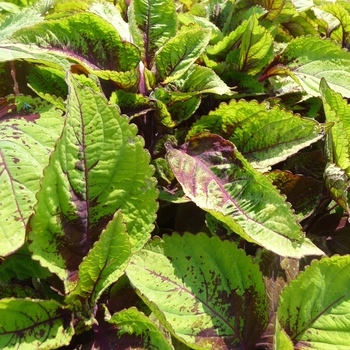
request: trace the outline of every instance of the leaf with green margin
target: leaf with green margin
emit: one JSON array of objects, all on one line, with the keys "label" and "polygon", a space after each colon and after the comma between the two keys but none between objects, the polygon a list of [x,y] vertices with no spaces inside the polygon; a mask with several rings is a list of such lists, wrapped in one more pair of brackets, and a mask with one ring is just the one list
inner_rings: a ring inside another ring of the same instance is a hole
[{"label": "leaf with green margin", "polygon": [[15,349],[38,350],[54,349],[69,344],[74,333],[73,322],[72,315],[59,304],[53,300],[47,301],[39,300],[23,299],[5,298],[0,301],[0,311],[1,315],[0,326],[0,349]]},{"label": "leaf with green margin", "polygon": [[120,108],[122,113],[127,115],[132,118],[147,114],[148,112],[153,111],[156,119],[158,123],[170,128],[171,128],[177,125],[172,119],[171,115],[168,110],[166,105],[160,100],[155,99],[139,94],[132,93],[121,90],[118,90],[111,93],[110,102],[117,104]]},{"label": "leaf with green margin", "polygon": [[[325,78],[331,88],[345,97],[350,97],[350,53],[344,50],[336,43],[328,39],[322,39],[318,37],[311,37],[302,37],[292,40],[282,54],[280,60],[286,67],[286,74],[292,75],[297,79],[299,83],[307,93],[313,96],[319,96],[319,87],[321,79]],[[291,74],[287,72],[290,70]]]},{"label": "leaf with green margin", "polygon": [[271,108],[267,102],[259,103],[257,101],[231,100],[229,104],[221,103],[219,107],[197,121],[192,127],[187,135],[187,139],[201,132],[205,131],[218,134],[234,143],[243,156],[249,161],[254,168],[258,168],[265,169],[284,160],[288,157],[296,153],[303,148],[321,139],[331,126],[330,124],[320,124],[314,120],[300,117],[300,116],[291,112],[284,110],[277,106]]},{"label": "leaf with green margin", "polygon": [[46,21],[35,26],[16,32],[12,39],[14,41],[26,44],[36,44],[44,48],[59,49],[69,57],[75,55],[88,61],[96,67],[96,70],[105,70],[121,72],[125,72],[136,68],[140,60],[140,53],[138,48],[129,42],[123,41],[112,25],[94,13],[85,12],[72,15],[59,20]]},{"label": "leaf with green margin", "polygon": [[163,84],[166,84],[176,80],[182,76],[189,69],[199,56],[203,53],[209,42],[211,33],[209,29],[192,29],[179,32],[176,36],[170,39],[159,51],[156,56],[155,63],[158,74]]},{"label": "leaf with green margin", "polygon": [[249,74],[254,75],[257,73],[271,61],[273,57],[273,48],[274,40],[270,33],[263,27],[259,23],[257,18],[254,14],[250,20],[245,31],[242,36],[242,41],[240,46],[239,63],[239,70],[248,72]]},{"label": "leaf with green margin", "polygon": [[232,31],[220,41],[216,45],[207,47],[206,52],[209,56],[212,56],[215,60],[220,61],[220,60],[225,61],[228,54],[233,50],[237,50],[241,43],[243,35],[247,29],[249,22],[244,20],[234,31]]},{"label": "leaf with green margin", "polygon": [[336,93],[330,88],[325,79],[322,79],[320,85],[320,91],[322,98],[326,121],[334,123],[333,127],[332,127],[328,136],[330,147],[329,151],[331,159],[329,159],[346,172],[347,175],[350,176],[350,141],[349,143],[350,135],[350,106],[344,98],[338,93]]},{"label": "leaf with green margin", "polygon": [[[6,114],[0,119],[0,239],[2,243],[0,247],[0,256],[6,256],[18,249],[24,242],[25,238],[27,221],[33,212],[33,207],[36,202],[35,194],[39,189],[39,181],[42,176],[43,169],[48,163],[50,154],[63,127],[64,119],[61,112],[40,99],[23,96],[17,96],[14,103],[18,105],[19,111]],[[21,110],[24,102],[31,106],[30,111]]]},{"label": "leaf with green margin", "polygon": [[6,16],[4,21],[1,22],[0,27],[0,41],[4,43],[17,31],[37,24],[45,20],[39,11],[34,8],[24,8],[19,12]]},{"label": "leaf with green margin", "polygon": [[136,334],[136,336],[142,335],[143,345],[144,349],[154,349],[168,350],[175,349],[169,343],[164,336],[157,326],[146,316],[141,312],[134,307],[128,309],[120,311],[112,316],[108,321],[108,323],[118,325],[118,334],[122,339],[122,335],[126,333],[129,334]]},{"label": "leaf with green margin", "polygon": [[332,256],[331,258],[325,257],[319,261],[313,260],[310,266],[306,267],[304,272],[300,273],[296,280],[291,281],[290,285],[283,290],[277,312],[277,321],[281,326],[293,342],[296,348],[302,347],[323,350],[345,350],[350,348],[350,338],[348,335],[350,331],[350,321],[349,317],[350,299],[350,287],[349,283],[350,265],[350,256]]},{"label": "leaf with green margin", "polygon": [[29,87],[42,98],[53,104],[58,108],[65,110],[65,105],[64,101],[68,93],[68,89],[65,80],[65,75],[64,71],[49,67],[36,65],[29,65],[28,70],[28,74],[27,78]]},{"label": "leaf with green margin", "polygon": [[174,1],[170,0],[131,0],[128,12],[130,29],[135,43],[139,48],[143,50],[143,56],[146,63],[146,67],[150,67],[150,65],[155,56],[156,51],[160,49],[164,44],[176,34],[177,26],[176,10]]},{"label": "leaf with green margin", "polygon": [[94,306],[105,289],[120,278],[128,264],[131,253],[131,247],[121,211],[116,212],[113,218],[102,232],[99,239],[90,250],[88,254],[79,266],[78,281],[76,288],[66,299],[66,304],[74,303],[75,298],[81,299],[82,298],[87,299],[89,305]]},{"label": "leaf with green margin", "polygon": [[130,41],[131,36],[129,28],[128,23],[124,21],[120,12],[117,7],[112,4],[107,2],[99,3],[95,2],[90,5],[87,11],[95,14],[99,16],[112,25],[124,41]]},{"label": "leaf with green margin", "polygon": [[203,349],[225,349],[242,348],[249,349],[253,347],[265,329],[268,320],[267,309],[267,299],[261,273],[258,268],[244,252],[228,241],[222,241],[217,237],[208,237],[204,234],[192,235],[187,233],[182,237],[177,234],[163,237],[163,241],[158,238],[153,239],[148,245],[137,254],[133,256],[129,265],[126,270],[127,276],[140,295],[168,330],[191,347]]},{"label": "leaf with green margin", "polygon": [[154,170],[149,164],[149,155],[143,148],[143,140],[139,137],[135,126],[129,124],[127,118],[120,115],[116,106],[107,104],[105,97],[88,88],[79,86],[71,74],[67,74],[67,81],[69,88],[66,122],[61,136],[51,157],[49,166],[45,169],[40,191],[37,195],[37,204],[30,222],[31,231],[28,238],[30,242],[29,248],[33,253],[33,259],[39,260],[42,266],[46,267],[63,281],[67,292],[71,291],[76,283],[78,267],[102,231],[118,209],[122,210],[133,251],[139,250],[150,237],[157,208],[155,182],[152,176]]},{"label": "leaf with green margin", "polygon": [[1,43],[0,45],[1,53],[0,58],[0,62],[11,61],[21,59],[31,62],[42,63],[48,66],[56,68],[60,68],[66,70],[70,69],[71,64],[67,58],[60,54],[56,50],[55,52],[45,49],[39,47],[33,44],[28,45],[17,43],[13,43],[5,44]]},{"label": "leaf with green margin", "polygon": [[280,21],[284,22],[283,17],[280,20],[280,15],[284,8],[287,2],[287,0],[264,0],[263,3],[263,7],[268,10],[268,12],[266,16],[266,19],[275,23]]},{"label": "leaf with green margin", "polygon": [[170,144],[166,144],[167,150],[167,158],[174,174],[181,185],[186,195],[198,206],[229,226],[235,232],[247,240],[258,244],[282,256],[299,258],[308,255],[323,255],[322,251],[313,245],[311,241],[304,236],[289,205],[267,178],[258,172],[248,163],[231,142],[226,140],[215,134],[201,133],[185,144],[179,149],[174,149]]},{"label": "leaf with green margin", "polygon": [[279,322],[277,320],[276,325],[275,333],[273,341],[273,350],[279,350],[283,349],[284,350],[294,350],[294,347],[292,342],[288,335],[286,333],[284,329],[281,329]]},{"label": "leaf with green margin", "polygon": [[189,13],[183,13],[179,12],[177,17],[179,21],[182,24],[188,26],[192,24],[196,24],[203,28],[206,28],[211,29],[211,35],[210,44],[213,45],[217,43],[219,41],[223,39],[223,35],[220,29],[213,23],[208,19],[203,17],[196,16]]},{"label": "leaf with green margin", "polygon": [[196,110],[199,106],[201,101],[201,97],[196,94],[179,92],[168,91],[163,88],[157,88],[151,95],[151,97],[162,103],[166,106],[166,110],[171,116],[171,121],[175,122],[173,126],[180,123],[185,120],[191,117]]},{"label": "leaf with green margin", "polygon": [[188,71],[181,87],[181,91],[186,92],[201,93],[199,94],[210,93],[222,95],[225,94],[231,94],[231,90],[226,84],[212,69],[194,64]]},{"label": "leaf with green margin", "polygon": [[340,21],[342,29],[342,37],[343,41],[342,44],[343,44],[347,43],[350,38],[350,13],[342,6],[341,5],[336,3],[331,3],[333,4],[327,4],[324,6],[322,6],[322,10],[330,13],[334,16]]},{"label": "leaf with green margin", "polygon": [[348,191],[350,187],[349,179],[344,170],[332,163],[327,164],[324,174],[325,185],[329,192],[333,200],[341,206],[345,210],[348,215],[350,214],[350,209],[348,201]]}]

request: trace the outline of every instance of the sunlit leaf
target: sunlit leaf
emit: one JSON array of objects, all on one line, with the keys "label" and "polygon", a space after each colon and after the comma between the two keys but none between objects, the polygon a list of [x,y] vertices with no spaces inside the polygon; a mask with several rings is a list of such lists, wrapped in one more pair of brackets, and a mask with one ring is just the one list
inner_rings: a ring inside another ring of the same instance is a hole
[{"label": "sunlit leaf", "polygon": [[86,298],[91,306],[95,304],[104,290],[113,283],[123,274],[131,252],[130,242],[124,225],[122,219],[122,215],[119,210],[112,220],[107,224],[106,228],[101,234],[99,239],[91,249],[80,265],[78,275],[79,279],[75,290],[70,295],[67,300],[68,303],[76,297],[81,298]]},{"label": "sunlit leaf", "polygon": [[350,176],[350,145],[349,141],[350,137],[350,106],[344,98],[339,93],[335,93],[323,78],[320,85],[320,92],[322,97],[326,120],[334,124],[330,131],[328,139],[330,157],[329,161],[333,162],[338,166],[345,171],[348,176]]},{"label": "sunlit leaf", "polygon": [[136,135],[136,127],[129,124],[127,118],[120,115],[117,106],[108,105],[105,98],[89,88],[81,87],[69,73],[67,79],[69,90],[66,121],[62,134],[51,157],[49,166],[45,170],[40,190],[37,195],[38,203],[30,223],[31,231],[29,235],[30,249],[33,253],[33,258],[61,278],[67,291],[75,286],[79,264],[88,253],[93,243],[97,241],[102,230],[113,217],[116,210],[121,209],[130,238],[133,251],[140,249],[148,239],[153,227],[154,216],[157,206],[155,201],[157,194],[152,176],[153,170],[149,165],[149,155],[143,149],[143,140]]},{"label": "sunlit leaf", "polygon": [[267,323],[267,315],[266,311],[267,301],[262,276],[258,268],[244,252],[228,241],[221,241],[216,237],[208,238],[205,234],[194,235],[186,234],[182,237],[175,234],[170,237],[164,235],[164,241],[155,239],[136,255],[132,259],[126,271],[131,282],[136,288],[152,310],[168,329],[191,347],[205,349],[222,349],[243,348],[250,349],[261,335]]},{"label": "sunlit leaf", "polygon": [[[20,96],[13,98],[13,105],[7,103],[7,112],[0,120],[0,237],[1,241],[0,250],[0,256],[4,256],[13,252],[24,243],[27,223],[29,217],[33,212],[33,207],[36,202],[35,194],[39,189],[39,182],[42,176],[43,169],[48,163],[50,154],[62,129],[64,121],[62,112],[38,98],[34,99],[30,97]],[[23,106],[25,102],[28,107],[27,111]],[[15,104],[20,106],[16,112]]]},{"label": "sunlit leaf", "polygon": [[325,349],[344,350],[350,347],[350,339],[348,336],[350,329],[349,309],[350,305],[349,281],[350,265],[350,260],[349,256],[334,256],[324,258],[319,261],[314,260],[310,266],[306,267],[305,271],[298,276],[296,280],[291,282],[290,286],[286,287],[282,293],[277,315],[278,321],[283,329],[293,342],[296,348],[303,347],[314,349]]},{"label": "sunlit leaf", "polygon": [[255,101],[248,102],[243,100],[237,101],[233,100],[228,104],[222,103],[217,109],[204,116],[195,123],[189,132],[188,137],[194,136],[200,132],[205,131],[218,134],[233,142],[238,149],[252,165],[254,167],[263,169],[280,162],[307,146],[322,138],[331,125],[322,125],[311,119],[305,118],[291,112],[284,110],[277,106],[271,108],[267,102],[259,104]]},{"label": "sunlit leaf", "polygon": [[177,27],[176,11],[174,2],[171,0],[153,0],[149,1],[139,0],[132,0],[128,12],[131,32],[135,42],[143,51],[143,56],[148,67],[153,59],[157,50],[161,48],[167,41],[175,35]]},{"label": "sunlit leaf", "polygon": [[69,311],[64,309],[56,302],[52,300],[48,301],[7,298],[0,300],[0,311],[2,316],[0,322],[0,347],[3,349],[15,349],[37,350],[54,349],[69,344],[74,333],[72,316]]},{"label": "sunlit leaf", "polygon": [[165,84],[180,78],[192,65],[195,61],[204,51],[210,39],[210,30],[204,29],[192,29],[179,32],[176,36],[170,39],[159,51],[156,56],[156,67],[161,81]]},{"label": "sunlit leaf", "polygon": [[118,326],[119,339],[123,340],[123,334],[131,334],[135,336],[140,338],[140,343],[143,343],[144,348],[152,348],[165,350],[169,350],[174,349],[169,343],[164,336],[164,335],[156,325],[149,318],[139,311],[134,307],[124,310],[113,315],[107,322]]},{"label": "sunlit leaf", "polygon": [[175,149],[167,143],[167,158],[174,174],[181,185],[186,195],[198,206],[207,211],[216,218],[225,223],[235,232],[247,240],[258,244],[280,255],[299,258],[305,255],[323,255],[322,251],[312,244],[310,240],[305,238],[290,207],[269,180],[255,170],[251,166],[237,150],[232,143],[215,134],[202,133],[191,139],[179,149]]}]

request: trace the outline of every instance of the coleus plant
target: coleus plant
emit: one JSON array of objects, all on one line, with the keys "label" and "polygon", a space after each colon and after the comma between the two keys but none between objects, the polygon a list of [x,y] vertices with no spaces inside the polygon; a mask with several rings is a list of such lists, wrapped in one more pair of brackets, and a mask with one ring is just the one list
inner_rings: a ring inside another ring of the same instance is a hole
[{"label": "coleus plant", "polygon": [[345,2],[266,1],[262,0],[197,2],[164,0],[120,2],[113,5],[107,2],[41,0],[31,7],[11,7],[14,13],[1,17],[0,32],[0,134],[0,259],[0,348],[9,349],[333,349],[350,348],[349,289],[350,258],[348,189],[350,170],[349,72],[350,6]]}]

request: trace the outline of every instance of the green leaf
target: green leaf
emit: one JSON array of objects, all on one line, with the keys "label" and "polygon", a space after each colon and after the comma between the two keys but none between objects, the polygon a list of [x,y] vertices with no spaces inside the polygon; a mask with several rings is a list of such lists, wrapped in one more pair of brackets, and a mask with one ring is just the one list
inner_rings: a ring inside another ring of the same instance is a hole
[{"label": "green leaf", "polygon": [[219,77],[212,69],[203,66],[193,65],[187,73],[183,83],[181,87],[181,91],[186,92],[191,92],[200,94],[209,93],[217,94],[221,95],[226,94],[231,94],[231,90]]},{"label": "green leaf", "polygon": [[216,45],[208,47],[206,51],[209,55],[215,57],[216,60],[221,60],[225,61],[227,56],[230,52],[238,49],[240,44],[241,44],[242,38],[247,29],[249,22],[244,20],[234,31],[232,31],[220,41]]},{"label": "green leaf", "polygon": [[[201,101],[201,97],[196,94],[188,93],[176,92],[168,91],[163,88],[157,88],[151,95],[151,97],[162,103],[166,105],[166,111],[172,116],[172,120],[177,123],[178,124],[192,116],[199,106]],[[177,125],[174,122],[173,126]]]},{"label": "green leaf", "polygon": [[286,334],[285,330],[281,329],[279,322],[277,321],[276,323],[276,327],[274,339],[274,344],[273,342],[274,347],[273,350],[281,350],[279,349],[288,350],[294,350],[294,347],[292,342],[288,335]]},{"label": "green leaf", "polygon": [[156,69],[163,84],[166,84],[176,80],[182,76],[192,65],[196,60],[202,54],[209,42],[211,33],[209,29],[194,29],[190,30],[182,31],[168,41],[159,51],[156,56]]},{"label": "green leaf", "polygon": [[350,210],[348,202],[349,179],[344,170],[343,170],[334,164],[330,163],[326,167],[324,174],[326,188],[327,188],[333,200],[337,202],[348,214],[350,214]]},{"label": "green leaf", "polygon": [[299,258],[306,255],[320,255],[324,253],[313,245],[309,239],[305,238],[289,206],[269,180],[255,170],[251,166],[237,150],[232,143],[214,134],[203,133],[192,138],[178,150],[167,144],[167,158],[175,176],[183,188],[186,195],[198,206],[207,211],[217,219],[225,223],[235,232],[250,242],[254,242],[280,255]]},{"label": "green leaf", "polygon": [[48,66],[60,69],[69,70],[71,65],[68,59],[62,55],[58,52],[53,52],[47,49],[44,49],[32,44],[30,45],[26,45],[18,43],[11,43],[7,44],[0,44],[1,53],[0,58],[0,62],[13,61],[13,60],[22,59],[30,61],[34,61],[37,63],[42,63]]},{"label": "green leaf", "polygon": [[30,249],[33,253],[33,258],[58,276],[65,284],[66,292],[74,287],[79,265],[99,236],[102,230],[111,219],[118,209],[122,210],[133,251],[140,249],[148,239],[152,230],[157,208],[155,182],[152,176],[153,170],[149,165],[149,156],[143,148],[143,140],[136,133],[136,127],[129,124],[127,118],[120,115],[117,106],[109,105],[103,96],[86,87],[81,87],[69,73],[67,79],[69,90],[66,121],[62,134],[51,157],[49,166],[45,169],[40,191],[37,195],[38,202],[30,223],[31,231],[29,235]]},{"label": "green leaf", "polygon": [[213,23],[208,19],[203,17],[196,16],[189,13],[180,13],[182,12],[178,13],[178,19],[183,25],[187,25],[188,26],[192,24],[196,24],[200,26],[202,28],[206,28],[211,29],[211,35],[210,44],[216,44],[218,41],[223,39],[223,35],[220,29]]},{"label": "green leaf", "polygon": [[[26,44],[36,44],[45,48],[54,48],[59,50],[68,57],[71,56],[84,61],[84,58],[98,70],[125,72],[136,68],[140,59],[140,55],[139,51],[133,44],[123,41],[112,25],[94,13],[85,12],[72,15],[59,20],[49,20],[27,29],[19,31],[13,36],[13,40]],[[41,35],[45,32],[45,36]]]},{"label": "green leaf", "polygon": [[322,79],[320,85],[320,92],[322,97],[326,120],[335,124],[332,127],[328,136],[328,141],[330,145],[330,161],[334,163],[346,172],[347,175],[350,176],[350,145],[349,141],[350,137],[350,106],[344,98],[338,93],[336,93],[330,88],[325,79]]},{"label": "green leaf", "polygon": [[67,85],[65,81],[65,75],[64,71],[44,66],[30,65],[28,68],[28,86],[37,94],[42,98],[53,104],[58,108],[65,110],[65,101],[68,91]]},{"label": "green leaf", "polygon": [[74,302],[74,298],[86,298],[91,306],[95,305],[100,296],[107,287],[119,279],[124,272],[128,262],[131,252],[130,242],[128,237],[121,212],[117,211],[113,218],[108,224],[106,228],[101,234],[99,239],[83,260],[79,267],[78,282],[75,290],[71,293],[67,299],[67,303]]},{"label": "green leaf", "polygon": [[0,24],[0,42],[5,42],[17,31],[21,29],[26,28],[39,23],[43,21],[44,17],[41,16],[40,12],[33,8],[24,8],[23,10],[7,16],[5,20]]},{"label": "green leaf", "polygon": [[121,112],[127,115],[132,118],[144,115],[151,111],[153,111],[156,119],[159,123],[167,127],[171,128],[177,125],[172,119],[170,113],[168,110],[166,105],[159,99],[154,100],[152,97],[148,97],[141,94],[129,93],[122,90],[117,90],[112,93],[110,98],[110,102],[117,104],[121,108]]},{"label": "green leaf", "polygon": [[187,138],[204,131],[218,134],[231,141],[251,164],[254,168],[260,168],[264,169],[270,166],[278,163],[302,149],[322,138],[331,125],[322,125],[311,119],[303,118],[296,114],[287,111],[277,106],[271,108],[267,102],[261,103],[254,101],[249,102],[242,100],[238,101],[232,100],[229,104],[223,103],[215,110],[198,120],[189,131]]},{"label": "green leaf", "polygon": [[21,247],[17,251],[6,258],[0,265],[0,281],[9,281],[15,278],[21,280],[36,278],[41,279],[45,279],[52,275],[49,271],[41,266],[38,261],[32,259],[31,254],[28,249],[28,244],[26,243]]},{"label": "green leaf", "polygon": [[350,53],[344,50],[333,41],[316,37],[302,37],[292,40],[282,54],[280,61],[286,68],[285,74],[290,74],[287,70],[290,70],[292,76],[294,76],[306,92],[313,96],[319,96],[319,87],[321,79],[325,78],[331,89],[343,95],[343,97],[350,97]]},{"label": "green leaf", "polygon": [[269,61],[271,61],[273,52],[273,38],[271,35],[264,27],[260,26],[257,18],[254,14],[250,20],[245,31],[242,36],[242,42],[240,47],[239,62],[239,71],[247,71],[249,74],[254,75],[259,72],[262,68],[266,66]]},{"label": "green leaf", "polygon": [[176,34],[177,27],[176,10],[174,1],[170,0],[153,0],[149,1],[141,0],[132,0],[130,4],[128,13],[129,17],[130,27],[133,37],[135,43],[138,47],[143,49],[146,66],[149,67],[154,57],[157,50],[161,48],[164,44]]},{"label": "green leaf", "polygon": [[[33,211],[33,207],[36,202],[35,194],[39,189],[39,181],[42,176],[43,168],[48,164],[49,156],[62,129],[64,121],[60,111],[38,98],[34,99],[30,97],[18,96],[14,103],[19,105],[19,111],[15,112],[15,105],[8,104],[7,110],[13,113],[5,114],[0,121],[0,238],[1,242],[0,251],[0,256],[6,256],[20,247],[24,242],[27,222]],[[22,110],[24,102],[31,106],[30,111]]]},{"label": "green leaf", "polygon": [[228,241],[221,241],[216,237],[209,238],[204,234],[194,235],[186,234],[182,237],[176,234],[170,236],[164,236],[164,241],[156,238],[136,255],[132,259],[126,271],[128,277],[141,296],[161,321],[174,335],[191,347],[202,349],[252,348],[263,332],[267,324],[267,299],[261,273],[258,268],[244,252]]},{"label": "green leaf", "polygon": [[282,293],[277,313],[277,318],[281,326],[294,343],[295,348],[303,347],[312,349],[345,350],[350,347],[350,338],[348,335],[350,331],[350,321],[348,316],[350,304],[349,282],[350,266],[350,256],[334,256],[330,258],[326,257],[318,261],[314,260],[294,281],[291,281],[290,286],[286,287]]},{"label": "green leaf", "polygon": [[342,29],[342,44],[345,44],[349,43],[350,35],[350,15],[348,11],[343,7],[339,4],[334,3],[330,4],[327,4],[321,8],[323,10],[330,13],[337,18],[340,22]]},{"label": "green leaf", "polygon": [[164,336],[157,326],[146,316],[134,307],[126,310],[123,310],[113,315],[107,322],[118,326],[118,333],[122,339],[124,333],[131,334],[138,336],[141,336],[141,342],[144,348],[152,348],[156,349],[169,350],[174,349],[169,343]]},{"label": "green leaf", "polygon": [[129,28],[128,23],[124,21],[120,12],[114,4],[107,2],[103,2],[101,3],[93,2],[88,9],[88,11],[97,15],[102,18],[113,26],[123,40],[130,42],[130,32]]},{"label": "green leaf", "polygon": [[69,311],[64,309],[56,302],[52,300],[46,301],[23,299],[5,298],[0,301],[0,311],[1,315],[0,326],[0,347],[3,349],[21,349],[25,350],[50,349],[54,349],[69,344],[74,333],[72,316]]}]

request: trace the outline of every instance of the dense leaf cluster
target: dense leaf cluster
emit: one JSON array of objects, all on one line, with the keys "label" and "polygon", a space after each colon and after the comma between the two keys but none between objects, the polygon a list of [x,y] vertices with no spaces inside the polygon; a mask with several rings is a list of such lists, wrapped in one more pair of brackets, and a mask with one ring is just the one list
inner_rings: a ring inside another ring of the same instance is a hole
[{"label": "dense leaf cluster", "polygon": [[159,0],[141,1],[23,0],[0,3],[0,349],[258,349],[350,349],[350,235],[349,228],[350,126],[350,6],[347,1],[305,0]]}]

